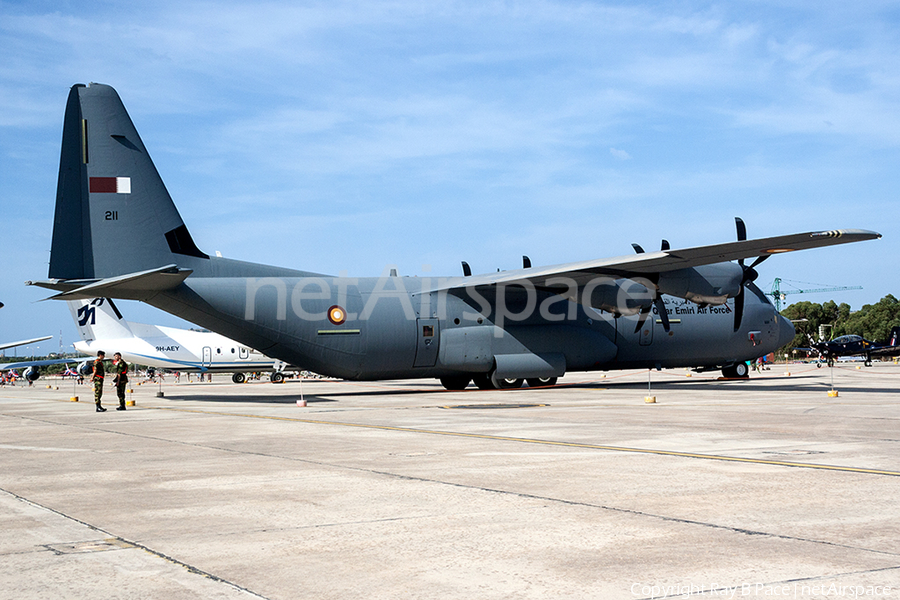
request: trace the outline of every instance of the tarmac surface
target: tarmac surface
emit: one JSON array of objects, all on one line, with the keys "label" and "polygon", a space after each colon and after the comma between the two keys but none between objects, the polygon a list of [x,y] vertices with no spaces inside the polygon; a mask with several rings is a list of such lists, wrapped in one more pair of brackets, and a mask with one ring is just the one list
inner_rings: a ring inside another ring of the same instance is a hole
[{"label": "tarmac surface", "polygon": [[[446,392],[434,380],[364,383],[312,380],[234,385],[226,374],[211,382],[132,386],[135,406],[117,413],[113,389],[105,391],[106,413],[95,413],[89,386],[41,378],[34,386],[0,387],[0,597],[19,600],[57,598],[251,598],[634,599],[661,598],[900,598],[900,365],[877,363],[874,367],[777,365],[746,380],[716,380],[717,373],[695,374],[680,370],[571,374],[549,389]],[[828,396],[832,376],[838,397]]]}]

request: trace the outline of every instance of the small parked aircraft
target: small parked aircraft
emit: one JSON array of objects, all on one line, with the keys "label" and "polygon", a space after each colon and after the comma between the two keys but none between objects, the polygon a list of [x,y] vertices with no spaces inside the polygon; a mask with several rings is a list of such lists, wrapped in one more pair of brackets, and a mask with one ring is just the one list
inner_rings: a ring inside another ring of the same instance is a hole
[{"label": "small parked aircraft", "polygon": [[[872,366],[872,356],[895,356],[900,355],[900,326],[892,328],[890,337],[887,343],[883,344],[867,340],[861,336],[852,334],[840,336],[831,340],[815,342],[811,340],[810,348],[804,349],[816,354],[822,360],[826,362],[829,367],[833,366],[835,360],[840,357],[849,356],[865,356],[865,366]],[[821,367],[821,362],[817,365]]]},{"label": "small parked aircraft", "polygon": [[[26,380],[33,382],[38,378],[40,373],[39,367],[55,364],[61,364],[65,362],[72,362],[71,359],[48,359],[41,361],[21,361],[13,363],[0,363],[0,373],[10,372],[3,376],[4,380],[14,380],[21,377],[16,370],[20,369],[25,369],[23,375]],[[0,350],[26,345],[50,339],[53,336],[42,336],[42,337],[12,342],[8,342],[0,343]],[[0,301],[0,309],[5,305]]]}]

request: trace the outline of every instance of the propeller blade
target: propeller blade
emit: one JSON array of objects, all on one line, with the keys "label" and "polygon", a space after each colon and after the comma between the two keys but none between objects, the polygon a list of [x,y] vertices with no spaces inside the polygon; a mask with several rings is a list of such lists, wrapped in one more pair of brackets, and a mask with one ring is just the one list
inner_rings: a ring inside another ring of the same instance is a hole
[{"label": "propeller blade", "polygon": [[735,220],[737,232],[737,237],[738,241],[746,241],[747,237],[746,227],[742,219],[738,217],[735,217]]},{"label": "propeller blade", "polygon": [[670,249],[670,245],[668,240],[663,239],[661,242],[661,251],[667,251]]},{"label": "propeller blade", "polygon": [[742,283],[739,293],[735,296],[734,309],[734,331],[736,332],[740,329],[742,320],[744,305],[744,287]]},{"label": "propeller blade", "polygon": [[[738,217],[735,217],[735,221],[737,233],[737,240],[742,241],[746,240],[746,227],[742,219]],[[742,258],[737,261],[740,266],[744,269],[744,259]]]},{"label": "propeller blade", "polygon": [[523,264],[523,268],[528,269],[532,267],[531,259],[526,255],[522,255]]},{"label": "propeller blade", "polygon": [[771,254],[767,254],[759,257],[751,264],[750,268],[752,269],[760,264],[771,256]]},{"label": "propeller blade", "polygon": [[642,309],[640,313],[640,317],[635,328],[634,333],[638,333],[642,328],[646,321],[647,317],[650,312],[650,306]]},{"label": "propeller blade", "polygon": [[631,244],[637,254],[645,253],[644,252],[644,250],[639,244],[633,243]]},{"label": "propeller blade", "polygon": [[468,263],[464,261],[461,262],[461,263],[463,271],[465,277],[467,277],[471,276],[471,269]]},{"label": "propeller blade", "polygon": [[667,334],[670,330],[670,324],[665,304],[661,297],[658,295],[654,302],[654,303],[657,308],[663,328]]}]

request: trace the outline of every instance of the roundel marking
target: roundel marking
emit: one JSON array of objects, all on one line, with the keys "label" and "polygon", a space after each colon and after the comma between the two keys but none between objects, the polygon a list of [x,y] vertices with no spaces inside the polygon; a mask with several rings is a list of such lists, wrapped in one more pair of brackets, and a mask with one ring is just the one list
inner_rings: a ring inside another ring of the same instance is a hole
[{"label": "roundel marking", "polygon": [[334,325],[340,325],[344,323],[346,319],[346,313],[344,309],[337,305],[335,305],[328,309],[328,318],[330,322]]}]

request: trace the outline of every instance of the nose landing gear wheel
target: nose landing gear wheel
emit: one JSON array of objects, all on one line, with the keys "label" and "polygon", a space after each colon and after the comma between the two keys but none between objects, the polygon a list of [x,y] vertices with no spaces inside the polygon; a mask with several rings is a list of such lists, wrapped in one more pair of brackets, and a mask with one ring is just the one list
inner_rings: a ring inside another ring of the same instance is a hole
[{"label": "nose landing gear wheel", "polygon": [[240,384],[244,382],[246,378],[244,374],[242,373],[234,373],[232,376],[232,381],[237,384]]},{"label": "nose landing gear wheel", "polygon": [[745,378],[749,377],[749,369],[745,362],[740,362],[722,369],[723,376],[727,378]]}]

